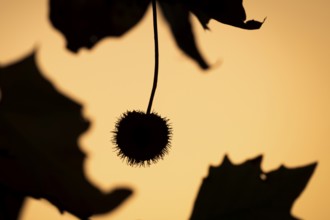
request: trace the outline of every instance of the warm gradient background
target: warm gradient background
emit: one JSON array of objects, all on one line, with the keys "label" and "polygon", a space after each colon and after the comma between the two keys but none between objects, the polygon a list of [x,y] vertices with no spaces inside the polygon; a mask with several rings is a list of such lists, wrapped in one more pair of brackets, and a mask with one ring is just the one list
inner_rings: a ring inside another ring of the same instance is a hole
[{"label": "warm gradient background", "polygon": [[[151,13],[150,9],[140,24],[120,39],[108,38],[99,43],[92,51],[83,50],[77,55],[67,52],[62,34],[53,29],[47,18],[48,13],[47,0],[0,0],[0,64],[8,64],[37,49],[40,68],[58,89],[85,105],[84,113],[93,123],[91,129],[81,139],[82,150],[88,154],[85,164],[85,169],[90,180],[105,191],[117,186],[129,186],[135,189],[135,195],[119,209],[108,215],[94,217],[93,220],[188,220],[202,179],[207,174],[209,165],[218,165],[226,153],[236,164],[260,154],[264,155],[263,168],[266,172],[283,164],[292,167],[308,164],[314,161],[320,162],[306,189],[293,207],[293,214],[307,220],[330,220],[330,67],[329,63],[330,53],[330,3],[326,0],[303,1],[299,0],[248,0],[244,2],[249,18],[262,19],[267,16],[267,20],[261,30],[248,31],[231,27],[215,22],[210,23],[211,32],[203,30],[194,18],[195,29],[201,50],[214,66],[210,71],[203,72],[177,49],[167,26],[160,19],[160,46],[161,58],[159,84],[154,104],[154,110],[171,120],[174,131],[171,153],[162,161],[148,168],[131,168],[114,155],[111,132],[118,117],[126,110],[146,109],[152,82],[153,68],[153,43]],[[20,220],[75,220],[70,214],[60,215],[57,209],[44,200],[28,199]]]}]

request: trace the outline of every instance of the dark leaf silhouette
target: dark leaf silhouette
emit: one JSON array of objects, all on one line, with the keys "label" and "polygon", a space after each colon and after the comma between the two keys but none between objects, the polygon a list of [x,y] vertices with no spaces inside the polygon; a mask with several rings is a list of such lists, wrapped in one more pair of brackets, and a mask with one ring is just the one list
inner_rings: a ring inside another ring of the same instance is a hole
[{"label": "dark leaf silhouette", "polygon": [[196,44],[194,36],[190,19],[190,14],[188,8],[182,4],[177,2],[169,3],[165,1],[159,1],[163,14],[169,25],[179,48],[198,63],[201,68],[205,69],[209,68],[209,66],[199,52]]},{"label": "dark leaf silhouette", "polygon": [[190,220],[201,220],[199,219],[212,220],[218,219],[225,220],[282,220],[290,220],[297,219],[291,216],[290,211],[293,203],[303,190],[308,182],[316,167],[316,163],[311,164],[303,167],[289,169],[283,166],[276,170],[267,173],[263,173],[260,167],[262,159],[261,155],[240,165],[233,165],[226,155],[220,167],[210,167],[209,174],[204,180],[197,197]]},{"label": "dark leaf silhouette", "polygon": [[[92,48],[100,39],[109,36],[120,36],[126,32],[139,22],[143,16],[151,0],[87,0],[83,1],[79,0],[50,0],[50,19],[54,27],[61,31],[64,35],[67,41],[67,48],[75,52],[82,47]],[[242,4],[242,0],[158,0],[165,18],[169,24],[177,44],[182,51],[197,62],[201,68],[207,69],[209,66],[201,55],[197,47],[191,25],[191,18],[190,10],[197,16],[204,28],[207,28],[207,24],[211,18],[221,22],[230,25],[246,29],[258,29],[263,23],[252,20],[246,21],[245,11]]]},{"label": "dark leaf silhouette", "polygon": [[85,1],[77,0],[50,0],[50,19],[55,28],[59,29],[64,35],[67,41],[67,47],[72,51],[77,51],[79,48],[84,47],[91,48],[101,39],[108,36],[120,36],[126,32],[140,21],[144,14],[149,4],[149,0],[83,0]]},{"label": "dark leaf silhouette", "polygon": [[208,29],[207,25],[210,19],[214,19],[222,23],[241,28],[251,30],[260,28],[263,22],[256,21],[254,20],[250,20],[246,21],[246,14],[244,9],[242,0],[181,0],[188,5],[190,9],[197,17],[201,23],[204,28]]},{"label": "dark leaf silhouette", "polygon": [[18,212],[23,196],[31,196],[37,198],[45,198],[56,206],[61,211],[67,211],[84,220],[94,214],[106,213],[114,209],[130,196],[132,191],[126,188],[119,188],[105,194],[88,182],[83,172],[83,161],[85,156],[80,150],[77,142],[80,135],[87,130],[89,123],[81,115],[82,106],[56,91],[53,85],[43,77],[37,68],[34,53],[22,61],[0,69],[0,87],[1,91],[0,110],[0,180],[1,202],[11,201],[16,206],[12,208]]}]

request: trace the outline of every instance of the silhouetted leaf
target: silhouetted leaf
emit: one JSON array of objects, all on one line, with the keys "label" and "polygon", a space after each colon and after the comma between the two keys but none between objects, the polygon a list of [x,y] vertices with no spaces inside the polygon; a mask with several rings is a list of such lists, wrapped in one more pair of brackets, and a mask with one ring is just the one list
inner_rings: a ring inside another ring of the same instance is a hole
[{"label": "silhouetted leaf", "polygon": [[53,25],[65,35],[67,42],[67,47],[72,51],[76,51],[82,47],[92,48],[98,41],[107,36],[120,36],[123,34],[139,22],[145,13],[150,0],[50,0],[50,19]]},{"label": "silhouetted leaf", "polygon": [[304,189],[315,169],[316,163],[311,164],[303,167],[290,169],[283,166],[276,170],[268,173],[263,173],[260,167],[262,159],[261,155],[240,165],[233,165],[226,155],[220,167],[210,167],[209,176],[204,179],[196,200],[190,220],[213,220],[217,219],[226,220],[291,220],[296,219],[290,215],[290,210],[295,200]]},{"label": "silhouetted leaf", "polygon": [[244,9],[242,0],[182,0],[198,18],[204,28],[208,29],[207,24],[210,19],[214,19],[222,23],[241,28],[246,29],[259,29],[263,23],[258,21],[252,20],[245,21],[246,19],[246,14]]},{"label": "silhouetted leaf", "polygon": [[83,172],[83,161],[85,156],[80,150],[77,142],[80,135],[87,130],[89,123],[81,115],[82,106],[58,92],[41,74],[36,66],[34,54],[21,61],[0,69],[0,87],[1,91],[0,108],[0,185],[19,195],[25,195],[37,198],[45,198],[56,206],[61,211],[67,211],[80,218],[85,219],[94,214],[99,214],[109,212],[115,208],[131,195],[132,191],[126,188],[119,188],[105,194],[88,182]]},{"label": "silhouetted leaf", "polygon": [[179,48],[198,63],[201,68],[205,69],[209,68],[209,66],[199,52],[196,44],[192,29],[189,10],[183,4],[179,3],[169,3],[165,1],[159,1],[161,8],[165,18],[168,22],[177,44]]},{"label": "silhouetted leaf", "polygon": [[[100,39],[109,36],[120,36],[126,32],[141,20],[151,0],[50,0],[50,19],[55,28],[61,31],[67,39],[67,46],[70,50],[75,52],[82,47],[92,48]],[[246,29],[258,29],[263,23],[253,20],[245,21],[246,18],[245,11],[242,4],[242,0],[158,0],[162,9],[164,15],[169,24],[178,46],[186,54],[197,62],[201,68],[206,69],[209,67],[201,55],[197,48],[192,30],[189,11],[191,11],[197,16],[204,28],[207,28],[207,24],[211,18],[221,22],[230,25]]]}]

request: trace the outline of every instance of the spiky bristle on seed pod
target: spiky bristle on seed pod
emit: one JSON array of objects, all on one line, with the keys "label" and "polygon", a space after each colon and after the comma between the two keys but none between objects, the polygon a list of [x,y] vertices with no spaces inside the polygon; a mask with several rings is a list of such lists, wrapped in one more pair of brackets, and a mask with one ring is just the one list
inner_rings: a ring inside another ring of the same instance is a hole
[{"label": "spiky bristle on seed pod", "polygon": [[167,119],[160,117],[158,114],[154,113],[147,114],[141,111],[128,111],[123,114],[117,122],[115,126],[113,141],[117,155],[127,161],[128,164],[132,166],[136,165],[141,166],[149,165],[156,162],[161,159],[167,154],[170,147],[170,143],[172,131]]}]

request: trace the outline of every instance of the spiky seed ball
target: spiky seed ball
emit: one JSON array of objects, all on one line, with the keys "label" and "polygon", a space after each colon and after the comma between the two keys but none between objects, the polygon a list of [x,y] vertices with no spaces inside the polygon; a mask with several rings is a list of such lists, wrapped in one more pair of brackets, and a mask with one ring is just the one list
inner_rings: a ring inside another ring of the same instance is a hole
[{"label": "spiky seed ball", "polygon": [[122,116],[117,122],[115,128],[113,140],[117,154],[120,158],[126,159],[128,164],[132,166],[136,165],[140,166],[149,165],[156,162],[164,157],[168,152],[172,132],[167,119],[160,117],[158,114],[154,113],[147,114],[141,111],[128,111],[122,115]]}]

